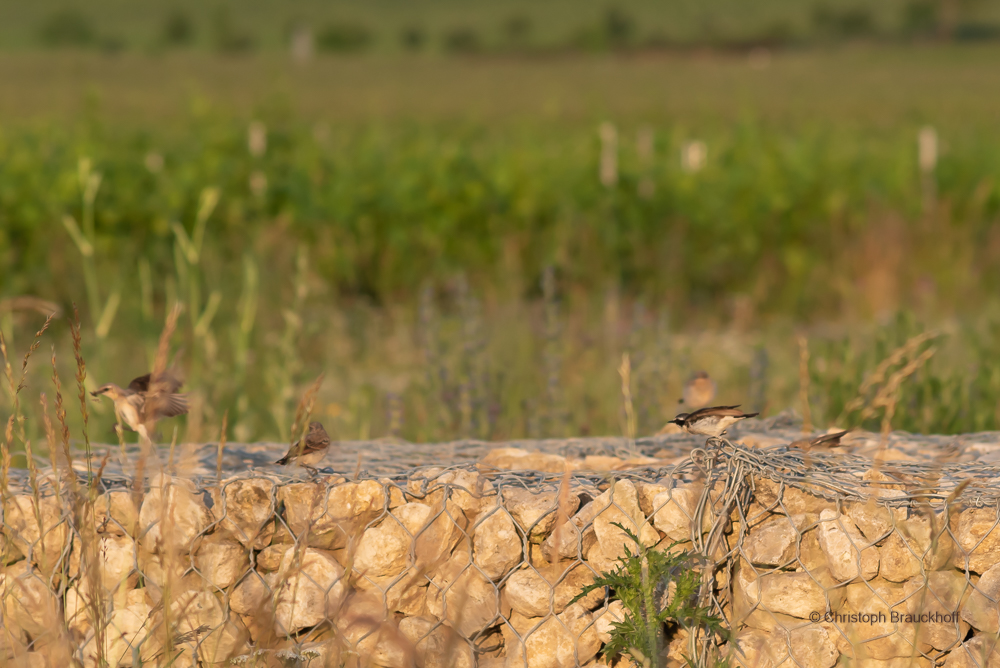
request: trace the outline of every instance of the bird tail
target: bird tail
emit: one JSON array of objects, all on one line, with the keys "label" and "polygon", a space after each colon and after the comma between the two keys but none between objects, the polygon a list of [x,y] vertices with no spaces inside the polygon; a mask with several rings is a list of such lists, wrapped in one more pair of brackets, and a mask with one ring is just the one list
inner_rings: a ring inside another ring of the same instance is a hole
[{"label": "bird tail", "polygon": [[281,465],[285,465],[289,462],[289,458],[287,455],[285,456],[275,462],[275,464]]},{"label": "bird tail", "polygon": [[751,418],[755,417],[759,415],[759,412],[755,412],[755,413],[744,414],[743,418],[744,417],[747,418]]}]

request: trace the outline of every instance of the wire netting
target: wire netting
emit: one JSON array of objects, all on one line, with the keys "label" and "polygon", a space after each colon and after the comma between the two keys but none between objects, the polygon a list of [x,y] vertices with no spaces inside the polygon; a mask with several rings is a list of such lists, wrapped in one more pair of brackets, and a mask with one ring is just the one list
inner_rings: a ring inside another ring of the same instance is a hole
[{"label": "wire netting", "polygon": [[[661,665],[708,662],[727,656],[734,665],[814,667],[854,660],[859,665],[983,665],[1000,659],[993,647],[1000,624],[1000,537],[996,465],[979,462],[944,463],[916,456],[890,461],[844,452],[806,452],[786,446],[791,436],[772,425],[765,438],[736,441],[684,437],[531,442],[532,456],[477,442],[421,446],[391,442],[339,447],[319,474],[272,467],[274,446],[231,446],[218,476],[211,446],[164,464],[119,451],[87,462],[13,470],[3,501],[0,584],[2,624],[0,659],[14,665],[175,665],[582,666],[594,663],[624,614],[617,592],[601,589],[571,602],[598,574],[618,567],[630,541],[619,523],[654,550],[690,550],[703,558],[690,564],[704,574],[699,601],[733,633],[728,643],[702,634],[690,639],[674,624],[664,630]],[[855,450],[967,452],[977,443],[995,442],[995,434],[938,440],[894,433],[884,444],[874,435],[858,435]],[[507,470],[541,462],[548,470]],[[428,466],[428,456],[449,465]]]}]

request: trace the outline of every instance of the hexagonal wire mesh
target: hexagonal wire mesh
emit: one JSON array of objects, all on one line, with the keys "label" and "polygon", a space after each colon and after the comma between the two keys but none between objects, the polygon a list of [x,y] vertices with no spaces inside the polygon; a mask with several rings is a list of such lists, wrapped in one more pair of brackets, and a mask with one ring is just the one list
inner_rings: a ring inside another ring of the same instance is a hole
[{"label": "hexagonal wire mesh", "polygon": [[[78,661],[84,665],[194,664],[431,666],[518,665],[584,666],[594,661],[618,613],[613,592],[601,591],[569,603],[598,573],[614,568],[628,541],[616,522],[631,527],[645,544],[665,549],[677,541],[707,558],[701,600],[733,630],[733,642],[720,650],[739,665],[832,666],[842,657],[984,666],[993,649],[1000,578],[1000,535],[993,467],[902,462],[881,463],[857,456],[805,453],[782,446],[758,450],[718,439],[667,466],[605,473],[500,471],[470,464],[416,469],[388,475],[324,475],[307,479],[292,473],[249,471],[218,481],[157,473],[138,487],[126,472],[76,484],[67,470],[43,471],[33,486],[17,475],[3,500],[0,587],[3,628],[0,650],[11,665]],[[675,635],[662,657],[664,665],[677,665],[692,647],[701,661],[711,654],[712,638],[689,641]]]}]

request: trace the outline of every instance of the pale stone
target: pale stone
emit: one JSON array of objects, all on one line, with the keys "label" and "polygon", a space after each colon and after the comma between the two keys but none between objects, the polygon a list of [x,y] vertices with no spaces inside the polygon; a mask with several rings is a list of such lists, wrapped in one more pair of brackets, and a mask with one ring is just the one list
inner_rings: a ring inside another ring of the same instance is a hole
[{"label": "pale stone", "polygon": [[[793,572],[773,572],[757,575],[741,567],[736,578],[737,588],[742,597],[742,604],[748,614],[755,606],[766,611],[783,614],[806,620],[812,612],[824,612],[827,608],[827,590],[832,590],[834,582],[826,569],[815,573]],[[836,601],[837,591],[830,591],[830,597]]]},{"label": "pale stone", "polygon": [[251,616],[259,614],[263,611],[271,608],[270,601],[277,578],[277,573],[269,573],[262,575],[250,571],[234,589],[230,596],[230,607],[236,614]]},{"label": "pale stone", "polygon": [[769,652],[775,664],[780,668],[791,668],[799,666],[808,666],[812,668],[831,668],[836,664],[841,654],[835,641],[823,625],[808,625],[788,630],[778,629],[772,633],[773,641],[769,648]]},{"label": "pale stone", "polygon": [[18,627],[34,637],[42,635],[51,630],[59,627],[59,605],[57,599],[46,584],[47,578],[41,571],[37,570],[27,561],[19,561],[0,571],[0,591],[4,594],[0,606],[5,624]]},{"label": "pale stone", "polygon": [[754,495],[758,504],[765,509],[790,515],[794,515],[810,513],[819,513],[825,508],[829,508],[830,502],[821,497],[810,494],[793,487],[784,486],[768,477],[754,477]]},{"label": "pale stone", "polygon": [[970,639],[949,652],[942,668],[1000,668],[1000,640],[982,635],[975,635]]},{"label": "pale stone", "polygon": [[135,536],[138,524],[138,513],[131,492],[117,490],[108,492],[100,496],[95,500],[94,507],[95,520],[98,532],[122,536]]},{"label": "pale stone", "polygon": [[426,609],[428,581],[422,569],[415,567],[400,575],[383,577],[359,577],[353,583],[358,590],[367,592],[382,601],[385,608],[392,612],[396,612],[409,616],[420,616],[425,614]]},{"label": "pale stone", "polygon": [[[916,577],[904,584],[903,592],[906,597],[906,613],[910,615],[928,615],[925,621],[903,620],[916,631],[918,641],[941,651],[948,650],[962,641],[969,628],[967,620],[945,622],[936,617],[956,614],[962,607],[962,601],[968,594],[970,588],[963,574],[952,571],[927,572],[925,581],[924,577]],[[994,611],[993,623],[995,626],[996,618]],[[963,619],[966,609],[962,609]],[[907,632],[907,638],[913,639]]]},{"label": "pale stone", "polygon": [[102,585],[107,590],[115,593],[115,602],[121,602],[128,589],[134,588],[139,576],[136,569],[137,563],[137,554],[135,544],[131,536],[103,535],[99,541],[98,568]]},{"label": "pale stone", "polygon": [[30,495],[18,495],[8,499],[3,531],[19,552],[27,557],[45,575],[51,574],[58,566],[69,537],[69,528],[64,516],[64,512],[55,497],[41,497],[36,511],[34,498]]},{"label": "pale stone", "polygon": [[[151,609],[147,603],[135,603],[126,607],[113,610],[110,614],[107,627],[104,631],[103,654],[109,662],[109,668],[132,665],[133,654],[132,647],[138,645],[150,632],[149,617]],[[86,665],[96,665],[97,649],[96,639],[92,637],[82,650]]]},{"label": "pale stone", "polygon": [[599,641],[603,644],[610,642],[615,623],[621,623],[625,621],[626,615],[624,605],[620,599],[612,602],[605,608],[594,613],[594,628],[597,633]]},{"label": "pale stone", "polygon": [[826,554],[831,574],[839,581],[846,581],[861,577],[866,580],[874,578],[878,573],[878,547],[869,546],[869,542],[862,536],[850,518],[830,509],[825,509],[820,512],[819,537],[820,546]]},{"label": "pale stone", "polygon": [[593,616],[577,604],[572,604],[562,614],[546,618],[537,628],[525,630],[520,640],[504,626],[507,653],[505,663],[506,668],[524,667],[529,668],[568,668],[586,663],[596,656],[601,644],[592,622]]},{"label": "pale stone", "polygon": [[568,521],[556,525],[551,535],[542,542],[542,551],[547,561],[556,561],[560,559],[582,559],[597,540],[594,528],[594,519],[599,509],[597,505],[592,501],[586,504]]},{"label": "pale stone", "polygon": [[492,483],[485,477],[474,471],[460,469],[447,471],[435,478],[434,485],[448,485],[450,491],[449,499],[456,505],[472,520],[482,510],[495,504],[495,495]]},{"label": "pale stone", "polygon": [[653,512],[653,521],[656,528],[665,533],[667,537],[675,541],[687,541],[692,540],[692,529],[695,512],[701,496],[701,491],[691,487],[677,487],[658,494],[652,500]]},{"label": "pale stone", "polygon": [[729,645],[727,655],[731,665],[746,668],[774,668],[775,664],[769,650],[773,641],[772,634],[757,629],[747,628],[740,631],[736,636],[735,646]]},{"label": "pale stone", "polygon": [[399,631],[415,648],[417,665],[423,668],[473,668],[477,665],[472,650],[467,641],[459,637],[451,627],[437,621],[414,616],[402,619],[399,623]]},{"label": "pale stone", "polygon": [[875,542],[880,540],[900,522],[907,519],[907,508],[890,508],[883,505],[879,502],[879,498],[896,498],[905,497],[905,492],[898,490],[886,490],[875,490],[877,493],[864,502],[854,502],[847,505],[846,513],[854,522],[857,527],[868,540],[868,542]]},{"label": "pale stone", "polygon": [[303,628],[313,626],[326,619],[332,619],[336,617],[344,598],[346,587],[343,568],[329,553],[313,548],[302,548],[289,547],[275,576],[278,587],[275,597],[275,631],[280,634],[294,633]]},{"label": "pale stone", "polygon": [[499,580],[522,561],[522,545],[521,538],[513,521],[507,511],[498,503],[491,509],[483,511],[473,531],[474,562],[486,576],[494,580]]},{"label": "pale stone", "polygon": [[617,457],[604,455],[587,455],[581,460],[571,461],[570,464],[574,470],[583,471],[609,471],[618,469],[623,464],[623,460]]},{"label": "pale stone", "polygon": [[857,620],[833,620],[839,625],[850,642],[850,654],[881,660],[909,657],[913,654],[913,625],[903,622],[892,622],[892,613],[906,614],[905,594],[902,586],[887,582],[874,581],[857,583],[846,586],[847,605],[835,610],[839,614],[849,615],[853,613],[865,614],[871,617]]},{"label": "pale stone", "polygon": [[670,487],[666,485],[646,482],[637,479],[634,483],[637,493],[639,506],[643,514],[648,518],[652,518],[656,507],[654,500],[657,495],[664,492],[669,491]]},{"label": "pale stone", "polygon": [[443,505],[431,507],[429,523],[417,527],[418,517],[404,518],[404,523],[409,522],[408,527],[415,538],[416,565],[419,569],[428,570],[437,568],[443,561],[447,560],[453,549],[466,538],[469,523],[463,511],[455,504],[449,500]]},{"label": "pale stone", "polygon": [[980,632],[996,634],[1000,631],[1000,620],[997,615],[1000,610],[1000,564],[996,564],[985,571],[974,586],[970,585],[970,593],[967,600],[962,607],[961,617]]},{"label": "pale stone", "polygon": [[953,564],[960,569],[965,569],[967,564],[967,569],[980,574],[1000,562],[1000,525],[998,525],[997,510],[990,508],[970,508],[960,513],[957,530],[955,534],[958,549],[953,553]]},{"label": "pale stone", "polygon": [[[539,543],[550,534],[561,511],[565,517],[572,517],[579,507],[580,500],[578,495],[570,492],[551,491],[536,493],[529,489],[511,486],[502,489],[503,503],[515,521],[531,542]],[[559,509],[561,498],[564,507]]]},{"label": "pale stone", "polygon": [[279,568],[281,560],[288,546],[287,544],[278,544],[268,546],[256,554],[255,561],[258,570],[265,571],[275,571]]},{"label": "pale stone", "polygon": [[553,473],[564,473],[568,466],[565,457],[537,452],[530,452],[516,448],[498,448],[490,451],[482,460],[482,466],[502,470],[529,470]]},{"label": "pale stone", "polygon": [[[512,573],[505,583],[504,590],[507,603],[516,611],[528,617],[542,617],[552,612],[560,613],[568,606],[570,601],[581,592],[584,587],[593,583],[595,575],[586,564],[578,563],[558,563],[537,568],[527,567]],[[604,591],[600,587],[579,601],[587,609],[594,609],[604,600]]]},{"label": "pale stone", "polygon": [[158,603],[160,592],[164,589],[169,587],[172,591],[178,591],[190,588],[193,582],[198,589],[204,585],[200,576],[195,573],[188,572],[192,565],[192,557],[188,554],[168,554],[160,555],[148,553],[144,550],[138,550],[138,565],[147,587],[155,592],[154,596]]},{"label": "pale stone", "polygon": [[415,538],[427,524],[432,514],[432,510],[427,504],[409,503],[397,508],[378,525],[364,531],[354,557],[354,570],[365,576],[375,578],[397,575],[411,565],[410,552],[414,548]]},{"label": "pale stone", "polygon": [[459,550],[436,571],[428,574],[431,580],[427,593],[427,609],[437,619],[446,620],[465,637],[471,637],[495,623],[499,613],[498,593],[494,583],[482,574],[471,561],[467,551]]},{"label": "pale stone", "polygon": [[755,565],[768,566],[784,566],[790,562],[796,557],[797,545],[800,535],[797,525],[805,521],[805,515],[798,515],[793,518],[783,515],[776,515],[753,527],[747,535],[744,541],[743,550],[745,558]]},{"label": "pale stone", "polygon": [[211,524],[212,518],[200,495],[196,494],[193,483],[184,479],[159,474],[152,479],[151,488],[144,498],[139,516],[139,526],[140,544],[145,551],[157,554],[167,551],[182,554],[190,551],[193,540]]},{"label": "pale stone", "polygon": [[267,478],[247,478],[223,482],[221,494],[219,488],[212,488],[213,504],[212,511],[221,529],[232,534],[232,537],[243,545],[258,550],[262,549],[270,543],[275,531],[273,519],[274,505],[272,498],[276,484]]},{"label": "pale stone", "polygon": [[618,524],[634,533],[645,547],[651,547],[659,542],[660,536],[640,510],[635,486],[628,480],[613,481],[610,488],[593,500],[598,512],[594,520],[594,531],[604,554],[609,557],[625,557],[627,548],[634,555],[639,548]]},{"label": "pale stone", "polygon": [[385,513],[387,498],[382,485],[372,479],[364,481],[341,484],[327,488],[317,483],[297,483],[280,487],[277,495],[285,510],[285,520],[293,537],[307,536],[307,543],[311,548],[336,549],[357,543],[366,528]]},{"label": "pale stone", "polygon": [[220,589],[226,589],[236,582],[249,568],[250,564],[247,549],[244,545],[230,538],[229,533],[207,535],[198,546],[194,561],[197,569],[205,581],[209,584]]}]

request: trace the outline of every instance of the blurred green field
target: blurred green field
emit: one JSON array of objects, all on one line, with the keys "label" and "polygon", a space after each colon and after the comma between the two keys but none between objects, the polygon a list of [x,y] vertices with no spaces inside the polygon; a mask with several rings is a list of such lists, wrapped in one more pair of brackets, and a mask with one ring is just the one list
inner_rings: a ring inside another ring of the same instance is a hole
[{"label": "blurred green field", "polygon": [[287,48],[296,26],[309,26],[317,37],[317,46],[336,50],[415,51],[469,51],[633,48],[699,45],[740,46],[854,39],[906,39],[949,36],[958,39],[997,39],[1000,10],[995,2],[938,3],[926,0],[889,0],[876,4],[845,0],[798,2],[791,0],[766,0],[750,4],[724,0],[685,1],[662,3],[645,0],[546,0],[542,2],[504,0],[488,3],[473,3],[454,0],[297,1],[288,4],[267,0],[200,2],[176,0],[166,3],[136,3],[123,0],[98,0],[88,3],[48,0],[32,3],[6,1],[0,4],[0,49],[28,49],[38,46],[89,46],[107,51],[148,50],[182,47],[239,52]]},{"label": "blurred green field", "polygon": [[[285,438],[300,393],[323,370],[319,416],[339,438],[394,436],[415,440],[623,433],[627,428],[620,370],[626,352],[638,433],[654,431],[673,415],[684,379],[704,367],[720,382],[720,400],[776,412],[809,401],[813,423],[882,425],[877,383],[852,405],[864,380],[894,349],[928,328],[942,336],[915,344],[881,375],[883,382],[931,347],[935,353],[894,391],[892,427],[953,433],[1000,427],[1000,376],[995,370],[1000,278],[1000,139],[994,46],[841,49],[761,55],[428,58],[326,58],[299,67],[275,55],[225,59],[191,53],[159,56],[40,53],[0,54],[0,319],[14,373],[43,317],[19,296],[55,302],[63,313],[30,363],[25,411],[38,411],[37,392],[51,392],[49,357],[54,343],[64,387],[72,384],[73,364],[65,316],[79,304],[90,385],[123,382],[146,371],[169,303],[185,304],[178,344],[195,410],[179,424],[181,439],[214,439],[226,411],[233,439]],[[612,122],[617,138],[615,179],[601,184],[600,122]],[[919,169],[917,135],[924,126],[936,128],[940,155],[931,171]],[[111,405],[92,404],[94,438],[113,441]],[[799,336],[808,342],[809,362],[801,366]],[[704,145],[704,165],[691,157]]]}]

